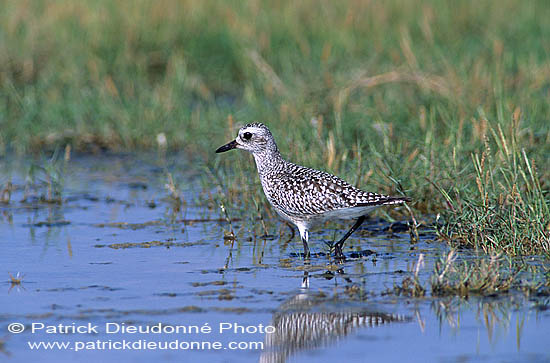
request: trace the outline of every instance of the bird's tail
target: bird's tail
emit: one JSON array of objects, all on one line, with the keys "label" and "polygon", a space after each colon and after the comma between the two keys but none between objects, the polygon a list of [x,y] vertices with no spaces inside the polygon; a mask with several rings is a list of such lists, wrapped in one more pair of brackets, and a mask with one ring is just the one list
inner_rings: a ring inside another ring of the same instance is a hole
[{"label": "bird's tail", "polygon": [[410,202],[412,199],[408,197],[393,197],[381,195],[377,195],[376,199],[368,202],[362,203],[358,203],[357,202],[356,207],[363,207],[375,206],[390,205],[401,204],[406,202]]},{"label": "bird's tail", "polygon": [[410,202],[413,200],[409,197],[389,197],[382,203],[385,205],[401,204],[406,202]]}]

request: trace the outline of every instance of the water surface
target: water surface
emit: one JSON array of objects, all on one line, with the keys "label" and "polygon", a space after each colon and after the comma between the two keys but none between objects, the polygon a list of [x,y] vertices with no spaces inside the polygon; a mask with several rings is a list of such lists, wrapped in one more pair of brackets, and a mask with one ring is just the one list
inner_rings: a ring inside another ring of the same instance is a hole
[{"label": "water surface", "polygon": [[[260,228],[246,220],[232,222],[232,228],[238,232],[236,240],[224,238],[230,229],[219,209],[203,207],[199,170],[192,169],[178,158],[161,161],[153,156],[122,156],[80,157],[54,167],[58,171],[62,203],[45,202],[41,196],[47,196],[48,173],[35,168],[30,178],[31,161],[10,163],[3,159],[1,185],[11,181],[13,189],[9,203],[0,204],[0,282],[0,358],[9,362],[48,361],[178,361],[260,362],[379,361],[474,361],[505,362],[550,360],[547,342],[550,335],[549,297],[529,297],[516,293],[488,297],[408,298],[386,293],[411,274],[420,254],[424,254],[426,263],[418,275],[424,283],[431,277],[434,261],[449,251],[426,230],[418,243],[411,244],[408,232],[397,223],[391,232],[387,221],[372,218],[346,242],[348,262],[337,266],[327,255],[326,242],[345,232],[346,225],[332,224],[310,234],[311,250],[318,253],[306,267],[299,254],[302,248],[297,235],[291,240],[290,228],[280,221],[267,219],[268,235],[262,237]],[[186,204],[178,210],[165,187],[168,171],[174,175]],[[178,344],[179,349],[108,349],[119,342],[146,344]],[[44,342],[69,344],[66,349],[30,349],[29,344]],[[26,330],[18,334],[8,332],[8,325],[21,322]],[[83,333],[62,332],[72,328],[96,327]],[[16,277],[18,271],[23,277],[21,284],[12,283],[9,273]],[[461,251],[459,258],[480,258],[471,252]],[[147,330],[151,332],[122,332],[122,328]],[[206,349],[189,349],[194,341]],[[229,349],[233,343],[246,349]],[[163,334],[153,331],[165,326]]]}]

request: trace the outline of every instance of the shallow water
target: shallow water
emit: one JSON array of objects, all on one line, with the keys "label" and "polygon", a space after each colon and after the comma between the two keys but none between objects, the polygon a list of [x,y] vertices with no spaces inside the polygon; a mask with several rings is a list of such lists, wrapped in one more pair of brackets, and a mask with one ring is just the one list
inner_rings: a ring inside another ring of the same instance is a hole
[{"label": "shallow water", "polygon": [[[306,268],[299,254],[302,248],[297,235],[289,243],[290,229],[278,220],[266,220],[271,236],[263,240],[247,222],[234,221],[232,227],[239,232],[235,241],[223,238],[229,227],[218,209],[210,210],[196,205],[199,188],[195,172],[182,163],[140,156],[115,156],[107,157],[82,157],[63,165],[63,204],[42,203],[37,197],[46,189],[28,190],[24,188],[30,162],[8,164],[3,160],[1,184],[11,180],[15,187],[9,204],[0,204],[1,265],[0,300],[0,359],[11,362],[46,361],[181,361],[202,360],[228,362],[411,361],[550,361],[550,351],[546,345],[550,331],[550,314],[548,297],[528,298],[518,294],[480,298],[414,299],[383,293],[410,275],[421,252],[427,261],[419,276],[423,282],[430,277],[434,260],[448,251],[426,231],[419,242],[411,246],[408,232],[387,232],[387,222],[371,218],[346,244],[349,260],[343,265],[334,265],[326,255],[325,241],[344,232],[348,225],[333,225],[310,234],[312,252],[320,252]],[[178,175],[186,205],[176,212],[165,188],[167,170]],[[31,349],[29,344],[68,343],[67,348]],[[181,349],[143,349],[146,344],[167,342]],[[24,332],[10,334],[8,327],[15,322],[23,324]],[[11,282],[8,272],[15,276],[19,272],[24,276],[20,285]],[[149,329],[149,333],[122,331],[123,326],[128,329]],[[460,258],[474,257],[462,251]],[[235,343],[246,349],[231,349]],[[189,349],[201,344],[206,349]]]}]

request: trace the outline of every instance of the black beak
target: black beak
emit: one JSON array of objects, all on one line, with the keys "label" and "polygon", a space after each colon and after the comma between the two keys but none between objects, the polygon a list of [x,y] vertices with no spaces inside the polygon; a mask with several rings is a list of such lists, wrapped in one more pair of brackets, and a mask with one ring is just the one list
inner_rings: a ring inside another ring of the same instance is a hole
[{"label": "black beak", "polygon": [[219,153],[228,151],[237,147],[237,143],[236,140],[234,140],[220,147],[216,150],[216,153]]}]

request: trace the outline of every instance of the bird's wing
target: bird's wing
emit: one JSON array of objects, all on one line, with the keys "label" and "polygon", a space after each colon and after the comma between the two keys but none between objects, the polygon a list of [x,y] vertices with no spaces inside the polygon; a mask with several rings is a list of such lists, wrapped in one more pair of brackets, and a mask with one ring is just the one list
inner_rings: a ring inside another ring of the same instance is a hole
[{"label": "bird's wing", "polygon": [[295,168],[282,172],[271,179],[274,184],[268,197],[273,205],[290,215],[315,215],[338,209],[345,208],[391,204],[390,201],[397,198],[388,197],[384,195],[363,191],[353,186],[340,178],[325,172],[299,166]]}]

